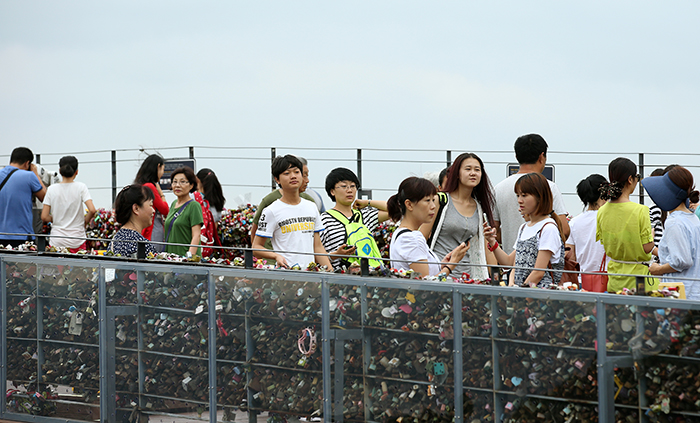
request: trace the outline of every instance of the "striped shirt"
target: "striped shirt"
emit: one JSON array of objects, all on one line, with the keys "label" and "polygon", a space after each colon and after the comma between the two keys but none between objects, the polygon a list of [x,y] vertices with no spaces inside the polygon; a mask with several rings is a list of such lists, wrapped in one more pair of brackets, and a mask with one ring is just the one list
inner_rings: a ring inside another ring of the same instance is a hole
[{"label": "striped shirt", "polygon": [[652,228],[654,232],[654,244],[657,248],[663,235],[664,231],[664,225],[662,221],[662,210],[655,204],[649,207],[650,213],[650,217]]},{"label": "striped shirt", "polygon": [[[332,216],[327,212],[323,212],[320,217],[326,230],[320,233],[321,240],[326,251],[330,253],[337,250],[346,240],[346,236],[345,225]],[[360,210],[365,225],[371,233],[376,230],[379,224],[378,217],[378,209],[371,207],[365,207]],[[341,265],[340,259],[336,259],[332,261],[332,266],[335,268]]]}]

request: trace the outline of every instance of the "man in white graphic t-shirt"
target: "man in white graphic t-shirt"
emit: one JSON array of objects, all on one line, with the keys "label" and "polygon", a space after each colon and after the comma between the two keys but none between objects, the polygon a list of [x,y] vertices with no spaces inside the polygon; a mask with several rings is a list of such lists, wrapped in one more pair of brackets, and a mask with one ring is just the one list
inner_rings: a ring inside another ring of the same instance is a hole
[{"label": "man in white graphic t-shirt", "polygon": [[[259,258],[273,259],[281,267],[288,268],[298,264],[303,270],[313,261],[332,270],[332,266],[321,241],[319,234],[324,228],[318,210],[313,202],[302,200],[299,194],[299,190],[303,182],[303,165],[295,155],[277,156],[272,162],[272,174],[282,191],[282,197],[263,210],[258,225],[256,236],[253,242],[254,255]],[[265,250],[264,243],[270,237],[273,251]]]}]

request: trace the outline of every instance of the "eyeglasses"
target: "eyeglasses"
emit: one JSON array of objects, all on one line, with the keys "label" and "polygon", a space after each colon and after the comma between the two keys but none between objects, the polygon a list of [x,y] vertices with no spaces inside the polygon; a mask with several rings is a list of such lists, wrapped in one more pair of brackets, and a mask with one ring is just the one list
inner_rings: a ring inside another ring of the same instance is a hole
[{"label": "eyeglasses", "polygon": [[336,189],[347,191],[357,190],[357,186],[354,184],[349,185],[343,184],[335,186],[335,190]]},{"label": "eyeglasses", "polygon": [[638,181],[642,180],[642,176],[640,174],[636,174],[636,178]]},{"label": "eyeglasses", "polygon": [[173,186],[183,186],[191,184],[189,180],[184,180],[182,181],[172,181],[171,184]]}]

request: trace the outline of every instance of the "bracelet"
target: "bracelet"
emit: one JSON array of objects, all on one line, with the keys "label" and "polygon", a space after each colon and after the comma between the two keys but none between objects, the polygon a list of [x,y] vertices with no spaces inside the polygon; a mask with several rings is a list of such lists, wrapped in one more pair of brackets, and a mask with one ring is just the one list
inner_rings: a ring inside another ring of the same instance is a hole
[{"label": "bracelet", "polygon": [[442,266],[441,270],[447,268],[450,274],[452,273],[452,269],[447,265],[443,265],[443,268]]},{"label": "bracelet", "polygon": [[368,204],[367,204],[370,208],[371,206],[371,200],[368,200]]},{"label": "bracelet", "polygon": [[488,248],[490,252],[494,252],[499,246],[499,244],[497,240],[493,246],[489,245]]}]

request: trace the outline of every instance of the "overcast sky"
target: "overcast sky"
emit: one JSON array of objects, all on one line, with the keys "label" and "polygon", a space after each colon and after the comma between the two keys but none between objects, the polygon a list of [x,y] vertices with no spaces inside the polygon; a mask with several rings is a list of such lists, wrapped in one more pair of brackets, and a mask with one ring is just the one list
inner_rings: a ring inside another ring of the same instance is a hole
[{"label": "overcast sky", "polygon": [[[251,191],[254,203],[268,188],[239,185],[269,185],[269,150],[243,150],[245,146],[279,147],[282,153],[299,152],[312,162],[312,185],[321,188],[325,174],[337,164],[354,168],[355,151],[336,152],[293,149],[322,147],[435,149],[436,153],[368,153],[365,157],[405,159],[408,163],[365,163],[366,188],[395,188],[403,177],[441,168],[447,148],[454,151],[510,150],[517,135],[534,132],[544,135],[553,151],[593,151],[625,153],[636,161],[638,152],[695,152],[699,133],[700,2],[571,2],[283,1],[225,2],[189,1],[15,1],[0,2],[0,136],[4,158],[15,146],[27,146],[38,153],[60,153],[41,162],[56,163],[62,153],[118,148],[144,148],[149,152],[179,145],[240,147],[241,150],[196,149],[199,167],[213,167],[224,181],[228,198]],[[557,182],[569,193],[581,178],[592,172],[606,173],[604,166],[568,166],[564,163],[607,162],[617,154],[601,156],[572,156],[552,153],[549,160],[557,166]],[[92,187],[97,206],[108,207],[110,190],[98,189],[112,183],[106,164],[83,165],[82,179]],[[514,161],[513,154],[484,154],[494,184],[505,177],[505,163]],[[120,163],[118,184],[130,183],[138,162]],[[659,165],[672,161],[698,166],[698,157],[660,157],[646,160]],[[109,159],[109,154],[77,156],[84,162]],[[182,157],[187,150],[160,150],[167,157]],[[580,211],[575,196],[568,201],[571,213]],[[139,159],[137,152],[120,154],[120,158]],[[220,157],[257,157],[261,160],[233,160]]]}]

